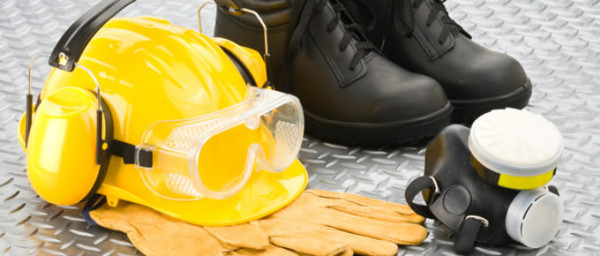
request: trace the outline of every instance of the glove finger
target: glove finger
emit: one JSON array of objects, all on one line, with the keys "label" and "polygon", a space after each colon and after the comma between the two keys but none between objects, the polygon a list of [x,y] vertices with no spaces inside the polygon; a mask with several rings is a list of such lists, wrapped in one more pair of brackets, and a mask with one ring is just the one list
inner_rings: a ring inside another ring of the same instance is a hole
[{"label": "glove finger", "polygon": [[331,232],[319,231],[316,228],[321,226],[310,225],[308,222],[300,223],[291,219],[272,219],[266,220],[264,219],[259,221],[260,225],[268,232],[271,244],[292,250],[302,255],[339,255],[345,253],[348,249],[346,245],[348,243],[340,243],[328,240],[327,239],[330,235]]},{"label": "glove finger", "polygon": [[349,213],[354,213],[361,216],[396,222],[400,222],[423,223],[425,219],[421,216],[415,213],[409,206],[405,205],[378,200],[365,197],[359,195],[319,190],[309,190],[306,192],[326,200],[329,199],[341,199],[339,200],[335,200],[334,207]]},{"label": "glove finger", "polygon": [[353,255],[352,250],[345,245],[336,243],[334,244],[321,238],[312,237],[308,238],[298,237],[276,236],[271,238],[271,242],[276,245],[293,250],[301,254],[313,255],[320,256],[324,256]]},{"label": "glove finger", "polygon": [[356,205],[352,205],[350,204],[346,204],[334,205],[327,207],[333,209],[334,209],[351,214],[363,217],[372,219],[376,219],[384,221],[395,222],[405,222],[418,224],[422,224],[425,220],[425,218],[413,212],[410,214],[406,214],[396,211],[392,209],[377,207],[364,206]]},{"label": "glove finger", "polygon": [[330,191],[321,190],[317,189],[310,189],[303,192],[306,194],[310,194],[324,198],[333,199],[343,199],[345,194],[345,193]]},{"label": "glove finger", "polygon": [[103,227],[115,230],[118,230],[126,233],[130,231],[133,231],[130,222],[134,220],[133,215],[143,216],[142,220],[150,218],[154,218],[151,213],[144,211],[143,207],[138,207],[138,205],[123,202],[117,207],[112,207],[105,205],[95,210],[90,212],[90,217],[99,225]]},{"label": "glove finger", "polygon": [[[129,239],[136,248],[144,254],[149,256],[154,255],[211,255],[217,253],[238,249],[238,247],[223,243],[214,237],[200,226],[193,225],[167,216],[149,208],[139,205],[125,202],[121,202],[117,207],[104,206],[96,210],[90,212],[90,216],[101,226],[126,233]],[[195,246],[182,246],[181,241],[185,238],[186,244],[192,244]]]},{"label": "glove finger", "polygon": [[363,205],[367,205],[380,208],[393,210],[399,213],[405,215],[410,215],[416,213],[407,205],[389,202],[370,198],[354,194],[345,194],[345,199],[352,202]]},{"label": "glove finger", "polygon": [[418,245],[427,237],[427,231],[422,225],[411,223],[401,223],[367,218],[332,209],[325,209],[320,214],[319,219],[322,223],[324,225],[355,234],[392,242],[403,245]]},{"label": "glove finger", "polygon": [[257,222],[251,222],[232,226],[210,227],[204,227],[205,230],[224,243],[239,247],[259,250],[267,248],[269,245],[269,241],[267,233],[263,230]]},{"label": "glove finger", "polygon": [[268,245],[267,247],[261,250],[256,250],[252,249],[244,248],[238,250],[227,252],[216,254],[219,256],[255,256],[253,255],[262,256],[299,256],[298,254],[286,249],[276,246],[272,245]]},{"label": "glove finger", "polygon": [[301,254],[322,255],[351,255],[354,253],[365,255],[395,255],[398,249],[397,245],[391,242],[379,240],[363,236],[356,235],[329,227],[324,226],[300,227],[288,233],[270,237],[272,243],[282,247],[291,249]]}]

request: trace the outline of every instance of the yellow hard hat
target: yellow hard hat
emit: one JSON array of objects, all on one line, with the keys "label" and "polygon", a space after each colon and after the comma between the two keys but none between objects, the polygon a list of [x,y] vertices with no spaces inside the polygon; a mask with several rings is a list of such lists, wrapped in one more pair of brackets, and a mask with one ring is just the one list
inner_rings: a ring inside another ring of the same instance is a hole
[{"label": "yellow hard hat", "polygon": [[61,205],[71,205],[85,200],[95,193],[105,195],[109,205],[116,206],[121,199],[150,207],[173,217],[199,225],[230,225],[257,219],[273,213],[293,201],[307,185],[307,172],[295,157],[301,144],[304,123],[300,105],[296,97],[260,87],[267,81],[264,61],[257,52],[221,38],[212,38],[155,17],[111,19],[86,42],[80,58],[72,59],[62,53],[57,62],[62,65],[69,61],[78,67],[71,72],[53,68],[34,108],[35,113],[29,122],[26,113],[20,121],[20,141],[27,154],[27,173],[34,190],[46,201]]}]

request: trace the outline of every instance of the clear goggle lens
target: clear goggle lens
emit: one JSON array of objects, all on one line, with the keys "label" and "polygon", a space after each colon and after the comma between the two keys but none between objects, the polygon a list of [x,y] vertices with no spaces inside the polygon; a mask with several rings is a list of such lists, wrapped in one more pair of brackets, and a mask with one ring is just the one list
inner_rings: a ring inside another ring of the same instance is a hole
[{"label": "clear goggle lens", "polygon": [[219,199],[230,197],[241,189],[249,179],[254,169],[276,172],[284,171],[293,161],[301,147],[304,125],[302,109],[298,99],[290,95],[271,90],[250,87],[250,94],[247,101],[213,113],[192,119],[159,122],[154,124],[145,132],[142,147],[152,151],[152,168],[138,166],[147,186],[159,196],[175,200],[194,200],[205,197]]}]

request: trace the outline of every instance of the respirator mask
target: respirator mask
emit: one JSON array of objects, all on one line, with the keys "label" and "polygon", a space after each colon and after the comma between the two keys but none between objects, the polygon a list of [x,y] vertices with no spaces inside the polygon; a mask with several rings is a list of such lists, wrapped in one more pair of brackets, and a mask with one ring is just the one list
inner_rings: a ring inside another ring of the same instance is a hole
[{"label": "respirator mask", "polygon": [[[471,129],[460,125],[452,125],[444,129],[431,143],[427,149],[425,161],[425,175],[417,178],[408,185],[405,195],[408,203],[414,211],[425,217],[438,220],[451,229],[456,236],[455,249],[457,253],[465,253],[472,250],[476,241],[487,245],[503,245],[513,240],[531,248],[542,247],[555,237],[562,221],[563,205],[557,189],[553,186],[543,187],[554,175],[563,150],[563,140],[557,128],[543,117],[523,110],[505,109],[491,111],[477,119],[473,124]],[[423,197],[427,205],[420,205],[412,202],[419,192],[423,192]]]}]

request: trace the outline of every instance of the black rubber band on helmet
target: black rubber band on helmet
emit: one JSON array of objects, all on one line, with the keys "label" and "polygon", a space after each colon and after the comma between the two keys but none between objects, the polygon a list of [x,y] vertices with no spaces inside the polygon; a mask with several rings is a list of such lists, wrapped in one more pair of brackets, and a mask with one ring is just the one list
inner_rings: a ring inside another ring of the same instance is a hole
[{"label": "black rubber band on helmet", "polygon": [[234,54],[226,48],[225,47],[221,47],[221,48],[226,54],[233,63],[240,74],[243,78],[246,83],[254,86],[258,86],[254,78],[251,73],[241,60]]},{"label": "black rubber band on helmet", "polygon": [[106,196],[98,194],[94,194],[86,203],[83,207],[81,213],[81,215],[86,222],[90,225],[94,226],[98,226],[98,224],[91,218],[90,213],[90,212],[99,208],[104,205],[107,201]]},{"label": "black rubber band on helmet", "polygon": [[99,171],[94,184],[92,188],[84,198],[81,202],[85,201],[91,198],[95,194],[102,184],[107,172],[110,163],[111,153],[110,154],[113,141],[113,121],[112,116],[107,104],[103,99],[99,99],[101,102],[102,111],[104,118],[104,122],[105,136],[102,142],[107,147],[102,149],[100,163]]}]

